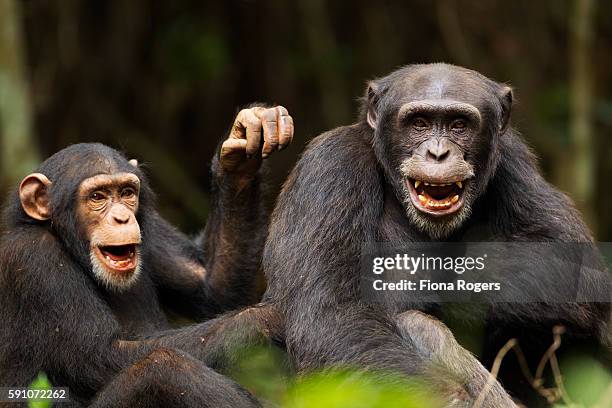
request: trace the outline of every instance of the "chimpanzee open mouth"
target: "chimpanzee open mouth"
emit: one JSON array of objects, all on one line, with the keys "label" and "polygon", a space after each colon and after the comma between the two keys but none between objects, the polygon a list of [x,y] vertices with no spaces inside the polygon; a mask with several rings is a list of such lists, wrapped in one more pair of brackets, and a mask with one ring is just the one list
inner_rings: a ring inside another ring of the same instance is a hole
[{"label": "chimpanzee open mouth", "polygon": [[437,216],[452,214],[460,209],[463,205],[463,194],[466,180],[433,183],[419,180],[409,179],[407,183],[409,188],[412,201],[416,208],[425,213]]},{"label": "chimpanzee open mouth", "polygon": [[98,256],[107,267],[118,272],[130,272],[136,269],[138,259],[137,256],[137,244],[127,244],[123,245],[101,246],[97,247]]}]

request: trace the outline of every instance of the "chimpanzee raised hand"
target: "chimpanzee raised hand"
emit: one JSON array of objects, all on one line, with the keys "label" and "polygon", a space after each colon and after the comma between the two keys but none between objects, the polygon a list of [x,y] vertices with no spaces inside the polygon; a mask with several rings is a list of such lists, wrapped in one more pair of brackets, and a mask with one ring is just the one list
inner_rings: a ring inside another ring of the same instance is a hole
[{"label": "chimpanzee raised hand", "polygon": [[162,306],[199,320],[209,318],[229,309],[251,303],[257,299],[255,287],[268,220],[262,201],[260,166],[263,158],[288,145],[293,137],[293,121],[284,107],[256,107],[243,110],[238,114],[229,136],[213,159],[213,206],[205,231],[194,243],[161,218],[154,206],[154,196],[143,173],[134,159],[129,161],[116,150],[100,144],[78,144],[65,148],[45,161],[36,172],[26,176],[5,207],[5,225],[0,252],[0,387],[26,387],[40,370],[46,372],[54,386],[69,387],[73,406],[92,403],[96,406],[145,406],[234,407],[259,405],[254,398],[236,384],[205,366],[206,361],[218,362],[219,352],[204,344],[211,323],[201,323],[184,329],[170,330]]}]

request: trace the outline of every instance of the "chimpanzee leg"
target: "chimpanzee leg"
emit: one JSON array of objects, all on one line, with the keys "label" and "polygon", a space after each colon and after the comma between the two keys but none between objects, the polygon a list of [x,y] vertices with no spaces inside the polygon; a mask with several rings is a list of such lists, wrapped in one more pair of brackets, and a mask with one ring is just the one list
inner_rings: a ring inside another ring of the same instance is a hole
[{"label": "chimpanzee leg", "polygon": [[255,398],[233,381],[217,373],[202,363],[183,352],[165,348],[160,348],[155,350],[143,359],[119,373],[95,398],[90,407],[157,407],[161,406],[174,407],[261,407]]},{"label": "chimpanzee leg", "polygon": [[456,340],[448,327],[438,320],[424,313],[412,310],[397,315],[396,324],[402,336],[413,343],[416,351],[422,355],[430,364],[425,373],[435,381],[446,381],[446,386],[453,398],[449,406],[454,407],[471,406],[481,397],[481,407],[516,407],[498,381],[494,381],[484,366],[467,350],[462,347]]}]

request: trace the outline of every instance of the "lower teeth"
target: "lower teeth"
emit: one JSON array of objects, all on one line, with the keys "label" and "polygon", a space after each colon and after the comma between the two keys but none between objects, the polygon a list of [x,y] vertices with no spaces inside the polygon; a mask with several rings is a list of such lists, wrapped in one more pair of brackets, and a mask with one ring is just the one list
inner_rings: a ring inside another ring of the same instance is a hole
[{"label": "lower teeth", "polygon": [[442,202],[437,202],[430,200],[429,200],[423,195],[418,195],[418,198],[422,205],[423,205],[436,208],[437,207],[447,207],[458,202],[459,200],[459,195],[455,195],[449,200]]},{"label": "lower teeth", "polygon": [[109,257],[110,256],[105,256],[106,260],[113,265],[118,267],[122,267],[127,265],[130,263],[130,259],[124,260],[114,260]]}]

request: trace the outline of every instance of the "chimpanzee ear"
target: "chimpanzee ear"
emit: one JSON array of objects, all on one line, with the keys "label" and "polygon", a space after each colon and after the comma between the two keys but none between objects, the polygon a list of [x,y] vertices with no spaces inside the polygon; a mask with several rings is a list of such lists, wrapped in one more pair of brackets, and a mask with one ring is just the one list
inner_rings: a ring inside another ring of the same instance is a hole
[{"label": "chimpanzee ear", "polygon": [[47,220],[51,215],[48,194],[48,188],[52,183],[44,174],[38,173],[32,173],[24,178],[19,187],[19,195],[22,206],[27,215],[34,219],[42,221]]},{"label": "chimpanzee ear", "polygon": [[502,116],[500,126],[500,131],[503,133],[507,128],[509,124],[513,102],[513,93],[512,89],[508,86],[504,86],[501,91],[500,96],[502,108]]},{"label": "chimpanzee ear", "polygon": [[131,159],[128,161],[133,167],[137,168],[138,166],[138,160],[136,159]]},{"label": "chimpanzee ear", "polygon": [[379,85],[372,81],[368,85],[367,94],[366,92],[367,102],[367,112],[366,116],[367,122],[371,128],[375,130],[377,126],[378,114],[377,116],[378,108],[378,103],[380,98],[379,89]]}]

